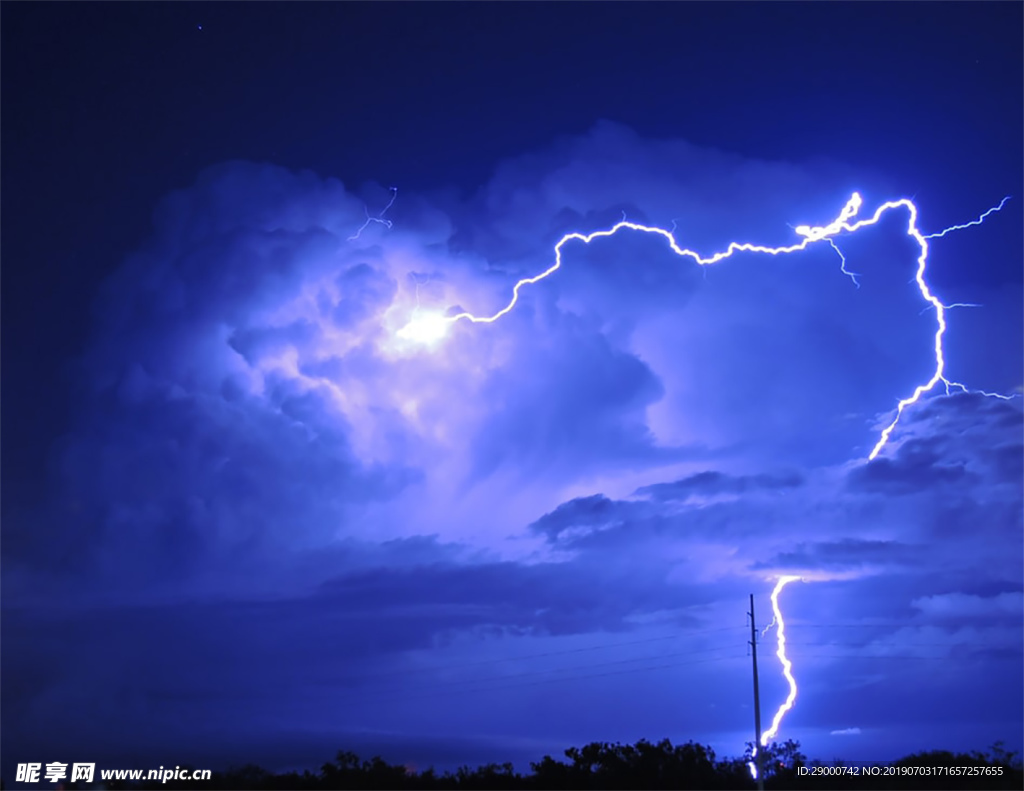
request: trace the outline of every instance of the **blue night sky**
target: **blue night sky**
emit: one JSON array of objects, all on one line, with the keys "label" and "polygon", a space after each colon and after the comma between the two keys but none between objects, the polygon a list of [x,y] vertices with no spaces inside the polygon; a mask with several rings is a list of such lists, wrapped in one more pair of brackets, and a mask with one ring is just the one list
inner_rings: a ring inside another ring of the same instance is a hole
[{"label": "blue night sky", "polygon": [[[780,595],[799,696],[778,731],[814,759],[883,760],[926,749],[1024,748],[1024,450],[1022,4],[982,3],[2,4],[2,37],[2,775],[21,761],[94,761],[110,766],[261,764],[268,769],[317,768],[340,748],[422,768],[529,761],[592,741],[693,740],[738,757],[754,734],[747,604],[766,627],[777,577],[799,575]],[[914,281],[919,252],[905,207],[787,257],[742,252],[707,267],[675,254],[663,236],[631,230],[561,247],[562,269],[520,291],[515,308],[491,324],[443,320],[462,311],[487,318],[508,305],[516,282],[548,270],[561,237],[631,222],[673,230],[679,245],[708,257],[736,241],[775,247],[800,243],[797,225],[829,226],[857,190],[867,219],[887,200],[914,199],[921,234],[934,234],[1014,197],[982,223],[929,241],[926,280],[945,310],[944,375],[970,392],[938,384],[907,409],[873,461],[867,460],[899,403],[935,375],[937,314]],[[769,630],[758,651],[765,725],[788,691]],[[432,319],[445,334],[429,344],[399,332],[413,319]]]}]

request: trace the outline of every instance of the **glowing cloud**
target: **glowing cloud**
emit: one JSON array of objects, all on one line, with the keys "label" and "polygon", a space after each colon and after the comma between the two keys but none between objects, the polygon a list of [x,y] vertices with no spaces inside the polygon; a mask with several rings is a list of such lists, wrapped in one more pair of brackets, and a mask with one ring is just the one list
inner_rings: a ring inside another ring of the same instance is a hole
[{"label": "glowing cloud", "polygon": [[447,335],[452,325],[451,319],[438,312],[423,312],[414,316],[412,320],[396,332],[397,337],[419,344],[428,345],[437,343]]}]

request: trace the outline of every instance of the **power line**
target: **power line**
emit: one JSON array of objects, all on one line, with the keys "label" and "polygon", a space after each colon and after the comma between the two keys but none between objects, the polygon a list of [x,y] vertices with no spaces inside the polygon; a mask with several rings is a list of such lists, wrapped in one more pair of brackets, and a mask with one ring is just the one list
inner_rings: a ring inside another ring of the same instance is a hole
[{"label": "power line", "polygon": [[[683,662],[649,665],[580,676],[577,672],[640,662],[730,652],[732,645],[697,648],[693,650],[632,657],[610,661],[565,667],[547,668],[503,675],[440,681],[428,689],[406,691],[390,685],[384,688],[358,690],[369,693],[340,701],[341,705],[352,705],[403,701],[427,697],[479,694],[556,683],[564,684],[611,676],[642,673],[686,667],[713,662],[726,662],[743,657],[729,653]],[[500,657],[461,663],[412,668],[368,675],[347,681],[357,684],[408,677],[415,674],[438,673],[524,661],[685,639],[696,636],[734,632],[743,627],[737,626],[691,631],[681,634],[599,644],[546,652]],[[951,656],[926,656],[910,654],[868,654],[862,653],[824,654],[808,653],[801,658],[835,660],[883,659],[905,661],[930,661],[949,660]],[[841,628],[845,629],[898,628],[915,625],[907,623],[813,624],[794,624],[794,628]],[[867,648],[871,645],[863,642],[805,641],[789,639],[789,645],[811,648]],[[900,643],[899,648],[952,648],[949,643]],[[519,679],[546,675],[551,677],[523,682]],[[985,658],[979,655],[967,658]]]},{"label": "power line", "polygon": [[[342,699],[340,705],[378,704],[441,696],[457,696],[527,688],[553,683],[568,684],[599,678],[689,667],[713,662],[724,663],[745,657],[736,651],[730,653],[730,645],[684,652],[635,657],[609,662],[557,668],[550,668],[516,674],[496,676],[441,683],[430,689],[420,689],[407,692],[394,688],[370,691],[365,695]],[[811,654],[801,657],[807,659],[824,659],[922,661],[948,661],[950,656],[929,656],[898,654],[875,655],[867,654]],[[698,656],[704,654],[719,654],[689,661],[652,664],[599,673],[573,674],[579,671],[652,660],[668,659],[683,656]],[[579,651],[600,648],[605,646],[593,646],[586,648],[531,656],[562,655]],[[526,677],[556,673],[552,677],[523,682],[518,680]],[[633,641],[627,644],[636,644],[650,641]],[[500,683],[513,679],[515,683]]]},{"label": "power line", "polygon": [[887,654],[861,654],[827,655],[811,654],[801,655],[801,659],[873,659],[924,660],[949,661],[953,660],[960,661],[972,659],[982,659],[988,661],[993,661],[1024,658],[1024,652],[1019,655],[994,657],[978,653],[966,656],[952,656],[948,654],[940,656],[907,655]]},{"label": "power line", "polygon": [[[822,642],[810,642],[798,640],[792,640],[787,637],[786,641],[787,645],[801,646],[832,646],[855,647],[862,647],[866,648],[873,645],[883,645],[885,641],[878,641],[870,643],[856,642],[838,642],[834,641]],[[954,648],[961,645],[966,645],[966,643],[922,643],[898,641],[898,647],[921,647]]]},{"label": "power line", "polygon": [[[431,690],[422,690],[386,698],[372,697],[339,700],[340,705],[353,705],[367,703],[379,703],[442,695],[473,694],[535,686],[551,683],[569,683],[597,678],[685,667],[713,662],[720,662],[745,658],[740,653],[732,656],[720,656],[680,663],[676,662],[580,676],[579,675],[545,679],[530,682],[473,688],[444,687]],[[480,679],[469,683],[486,682],[498,679]],[[593,665],[588,667],[599,667],[603,665]]]},{"label": "power line", "polygon": [[919,622],[862,623],[812,623],[795,621],[791,623],[787,620],[787,626],[798,628],[810,628],[821,629],[834,628],[881,629],[926,628],[940,628],[936,624]]},{"label": "power line", "polygon": [[[732,646],[725,646],[707,647],[690,651],[640,656],[604,662],[557,668],[545,668],[517,673],[483,677],[474,679],[470,678],[452,681],[441,681],[440,683],[447,686],[468,684],[513,679],[548,673],[562,673],[631,663],[640,661],[657,660],[706,654],[726,650],[730,650]],[[438,671],[447,669],[439,666]],[[391,691],[385,687],[384,692]]]},{"label": "power line", "polygon": [[[681,640],[687,637],[736,631],[747,627],[736,625],[728,627],[690,631],[683,634],[670,635],[627,641],[621,641],[539,653],[499,657],[455,664],[444,664],[432,666],[405,668],[373,673],[350,679],[354,683],[370,682],[398,677],[405,678],[411,675],[462,669],[544,658],[592,652],[614,648]],[[917,625],[908,623],[848,624],[840,623],[822,624],[812,623],[796,623],[791,625],[791,629],[814,628],[900,628]],[[811,643],[789,638],[789,644],[806,646],[827,645],[859,646],[864,644],[844,643]],[[900,642],[903,646],[923,646],[927,644],[909,643]],[[928,644],[941,647],[949,644]]]},{"label": "power line", "polygon": [[601,644],[534,654],[500,657],[456,664],[412,668],[367,674],[352,680],[358,683],[382,678],[403,677],[416,673],[430,673],[442,670],[452,670],[533,659],[553,657],[613,648],[680,640],[692,636],[721,633],[746,628],[739,625],[728,627],[685,632],[680,634]]}]

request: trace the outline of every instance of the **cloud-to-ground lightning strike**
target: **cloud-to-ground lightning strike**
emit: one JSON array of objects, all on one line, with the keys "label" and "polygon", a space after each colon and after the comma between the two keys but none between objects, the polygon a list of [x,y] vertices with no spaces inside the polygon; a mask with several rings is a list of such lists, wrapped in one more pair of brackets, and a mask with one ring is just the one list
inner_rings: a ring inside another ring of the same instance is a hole
[{"label": "cloud-to-ground lightning strike", "polygon": [[[786,653],[785,646],[785,624],[778,598],[782,590],[788,583],[800,580],[799,576],[785,575],[780,576],[771,595],[773,617],[771,622],[762,633],[766,633],[771,627],[777,625],[777,649],[776,654],[783,668],[783,674],[788,683],[789,691],[786,699],[777,710],[769,729],[762,733],[760,747],[766,747],[769,741],[775,738],[785,714],[794,706],[798,690],[795,678],[792,674],[792,664]],[[752,775],[756,776],[756,765],[752,761],[749,765]],[[758,747],[754,748],[752,759],[756,754]]]},{"label": "cloud-to-ground lightning strike", "polygon": [[[880,437],[868,456],[868,460],[873,460],[886,444],[907,407],[915,403],[939,383],[969,392],[967,386],[945,378],[945,363],[942,340],[947,328],[945,313],[949,307],[933,295],[925,279],[929,239],[938,239],[950,232],[981,224],[989,215],[1002,209],[1010,195],[971,222],[955,225],[933,234],[922,234],[917,225],[918,211],[914,202],[907,198],[883,203],[870,218],[852,222],[862,205],[861,196],[855,191],[835,220],[824,226],[799,225],[793,230],[803,238],[799,243],[777,247],[731,242],[726,249],[707,257],[679,246],[672,231],[623,220],[610,228],[586,234],[575,232],[564,235],[555,246],[555,262],[538,275],[521,279],[514,285],[512,297],[506,306],[491,316],[477,316],[468,312],[447,316],[440,312],[414,313],[413,317],[397,334],[404,339],[426,343],[436,342],[458,321],[477,323],[493,323],[513,309],[523,287],[543,280],[561,268],[563,249],[568,242],[577,240],[587,244],[598,238],[609,237],[625,229],[663,236],[676,256],[689,258],[701,266],[714,264],[739,252],[763,253],[774,256],[802,251],[815,242],[826,241],[839,253],[842,264],[841,271],[859,286],[856,274],[847,270],[845,259],[833,238],[843,233],[852,233],[877,223],[885,212],[902,207],[908,211],[907,235],[913,238],[920,248],[915,279],[922,297],[936,312],[937,327],[934,339],[935,369],[930,379],[916,387],[912,394],[898,401],[893,419],[882,431]],[[988,396],[997,394],[981,392]]]},{"label": "cloud-to-ground lightning strike", "polygon": [[786,699],[776,712],[771,727],[761,735],[761,745],[766,746],[768,742],[775,737],[784,716],[793,707],[797,694],[797,685],[792,673],[792,664],[786,655],[785,644],[785,625],[778,599],[780,593],[787,584],[801,579],[797,576],[787,575],[780,577],[771,595],[771,599],[773,611],[773,623],[777,623],[777,649],[776,654],[783,668],[783,674],[789,684],[789,692]]}]

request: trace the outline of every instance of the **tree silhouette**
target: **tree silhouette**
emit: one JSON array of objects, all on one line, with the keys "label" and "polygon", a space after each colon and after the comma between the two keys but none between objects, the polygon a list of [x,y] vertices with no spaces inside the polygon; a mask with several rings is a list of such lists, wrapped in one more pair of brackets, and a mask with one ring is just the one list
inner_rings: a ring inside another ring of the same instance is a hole
[{"label": "tree silhouette", "polygon": [[[761,768],[766,787],[774,780],[773,786],[782,787],[791,785],[799,775],[799,769],[807,765],[807,758],[800,750],[799,742],[790,739],[783,742],[772,742],[768,745],[760,748]],[[753,742],[747,742],[744,758],[744,764],[756,763],[753,752]]]},{"label": "tree silhouette", "polygon": [[[643,739],[633,746],[595,742],[580,748],[569,748],[564,754],[573,762],[568,765],[558,762],[547,756],[539,763],[531,764],[537,786],[577,789],[607,789],[630,788],[672,789],[723,788],[722,773],[711,748],[691,742],[674,747],[668,739],[655,744]],[[728,765],[724,776],[735,779],[736,767]]]},{"label": "tree silhouette", "polygon": [[[485,765],[473,770],[467,766],[439,775],[431,768],[418,773],[399,765],[392,765],[377,756],[366,762],[350,751],[340,751],[315,774],[309,771],[275,774],[253,764],[214,773],[211,781],[106,781],[108,789],[251,789],[258,791],[277,789],[313,790],[326,789],[418,789],[422,791],[474,789],[502,791],[517,789],[708,789],[755,789],[747,764],[751,750],[742,758],[717,759],[712,748],[692,742],[674,746],[666,739],[656,743],[642,740],[633,745],[597,742],[564,750],[568,763],[548,756],[531,765],[532,775],[519,775],[511,763]],[[977,767],[986,769],[972,775],[912,773],[906,775],[878,774],[799,774],[807,760],[796,741],[789,740],[763,748],[765,786],[769,789],[857,789],[1019,789],[1024,786],[1024,771],[1018,754],[997,741],[986,753],[959,754],[936,749],[907,756],[892,764],[897,767]],[[66,786],[70,790],[85,787],[77,781]],[[816,760],[812,766],[825,766]]]}]

